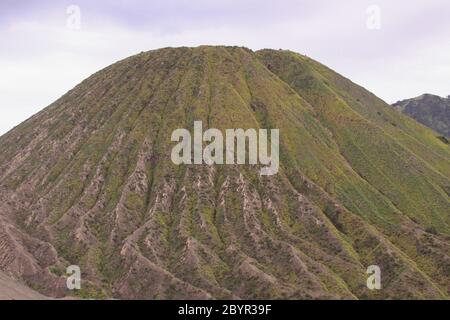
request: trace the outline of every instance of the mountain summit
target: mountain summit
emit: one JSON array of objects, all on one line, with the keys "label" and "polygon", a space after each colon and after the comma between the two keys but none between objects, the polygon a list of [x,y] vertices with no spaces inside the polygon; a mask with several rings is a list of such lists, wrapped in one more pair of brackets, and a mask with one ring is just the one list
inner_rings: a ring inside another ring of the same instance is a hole
[{"label": "mountain summit", "polygon": [[[203,46],[195,48],[166,48],[135,55],[97,72],[51,105],[0,138],[0,270],[23,280],[41,293],[57,297],[71,294],[93,298],[111,297],[132,299],[225,298],[349,299],[380,298],[448,298],[450,294],[450,226],[449,205],[450,183],[450,149],[435,133],[396,111],[374,95],[312,59],[289,51],[262,50],[255,52],[245,48]],[[204,129],[280,129],[280,161],[278,174],[261,176],[258,165],[238,165],[174,164],[171,160],[171,133],[178,128],[193,130],[194,121],[202,121]],[[82,276],[82,291],[68,292],[65,288],[66,267],[70,265],[80,265]],[[368,266],[379,266],[381,273],[381,290],[371,290],[366,287]]]},{"label": "mountain summit", "polygon": [[411,117],[420,123],[433,129],[437,132],[442,134],[448,138],[450,138],[450,94],[446,99],[435,95],[428,94],[424,94],[415,98],[403,100],[393,104],[393,107],[405,114]]}]

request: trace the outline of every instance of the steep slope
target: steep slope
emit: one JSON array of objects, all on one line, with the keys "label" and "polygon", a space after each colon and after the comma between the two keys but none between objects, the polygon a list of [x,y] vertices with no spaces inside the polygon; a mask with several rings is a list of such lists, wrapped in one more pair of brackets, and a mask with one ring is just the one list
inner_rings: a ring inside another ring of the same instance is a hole
[{"label": "steep slope", "polygon": [[450,97],[444,98],[435,95],[425,94],[415,98],[402,100],[392,105],[396,109],[409,116],[426,126],[433,129],[437,132],[440,133],[446,137],[450,137]]},{"label": "steep slope", "polygon": [[[139,54],[119,62],[93,75],[50,106],[0,138],[0,248],[0,269],[14,272],[40,291],[57,296],[66,294],[62,288],[62,272],[68,264],[80,265],[83,275],[81,297],[168,298],[448,298],[450,287],[450,226],[449,221],[450,149],[429,130],[400,114],[371,94],[311,59],[286,51],[264,50],[256,53],[239,47],[199,47],[195,48],[168,48]],[[174,165],[170,159],[172,130],[180,128],[192,130],[194,120],[202,120],[205,128],[280,128],[280,172],[272,176],[260,176],[258,165]],[[382,271],[383,289],[372,291],[366,288],[366,267],[378,264]]]},{"label": "steep slope", "polygon": [[39,300],[48,299],[42,295],[37,292],[32,290],[20,283],[8,277],[7,275],[0,271],[0,300]]}]

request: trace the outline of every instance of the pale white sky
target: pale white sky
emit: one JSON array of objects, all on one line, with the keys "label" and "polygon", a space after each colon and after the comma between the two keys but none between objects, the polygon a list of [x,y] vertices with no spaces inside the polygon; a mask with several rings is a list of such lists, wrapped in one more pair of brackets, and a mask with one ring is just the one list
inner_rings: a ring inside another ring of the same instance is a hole
[{"label": "pale white sky", "polygon": [[[325,64],[389,102],[429,93],[447,96],[450,92],[450,1],[444,0],[377,1],[355,0],[330,1],[320,0],[239,1],[235,0],[212,1],[202,0],[149,1],[131,0],[94,2],[85,0],[77,1],[0,0],[0,135],[54,101],[92,73],[118,60],[139,52],[167,46],[195,46],[203,44],[240,45],[256,50],[261,48],[288,49],[307,55]],[[76,5],[80,10],[80,30],[77,23],[76,11],[68,10],[70,5]],[[379,19],[376,12],[379,7]]]}]

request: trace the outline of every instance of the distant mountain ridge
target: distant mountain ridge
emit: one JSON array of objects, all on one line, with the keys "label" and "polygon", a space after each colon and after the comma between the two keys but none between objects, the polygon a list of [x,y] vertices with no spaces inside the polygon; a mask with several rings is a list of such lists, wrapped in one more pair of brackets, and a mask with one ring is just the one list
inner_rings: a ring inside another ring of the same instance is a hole
[{"label": "distant mountain ridge", "polygon": [[424,125],[447,137],[450,137],[450,95],[446,98],[430,94],[424,94],[415,98],[407,99],[394,103],[393,107]]}]

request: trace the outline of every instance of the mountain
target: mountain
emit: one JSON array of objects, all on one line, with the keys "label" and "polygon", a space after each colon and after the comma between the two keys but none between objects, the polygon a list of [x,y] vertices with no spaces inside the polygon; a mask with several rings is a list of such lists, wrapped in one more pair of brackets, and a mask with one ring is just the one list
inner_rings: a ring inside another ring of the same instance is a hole
[{"label": "mountain", "polygon": [[[402,114],[369,92],[314,60],[290,51],[263,50],[255,52],[245,48],[200,46],[196,48],[167,48],[141,53],[116,63],[92,75],[51,105],[0,138],[0,269],[21,279],[40,292],[55,297],[74,295],[84,298],[165,299],[261,298],[310,299],[378,299],[401,298],[449,299],[450,292],[450,226],[449,205],[450,183],[450,148],[434,132]],[[260,176],[259,165],[175,165],[171,160],[171,133],[178,128],[193,130],[194,121],[202,121],[204,128],[280,129],[280,168],[276,175]],[[65,269],[70,265],[79,265],[82,272],[82,290],[70,292],[64,288]],[[366,268],[376,264],[381,270],[382,290],[368,290]]]},{"label": "mountain", "polygon": [[450,135],[450,96],[444,98],[434,95],[428,94],[424,94],[415,98],[399,101],[393,105],[394,108],[411,117],[420,123],[432,129],[448,138]]}]

